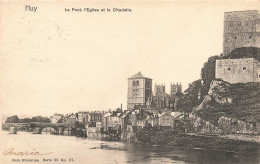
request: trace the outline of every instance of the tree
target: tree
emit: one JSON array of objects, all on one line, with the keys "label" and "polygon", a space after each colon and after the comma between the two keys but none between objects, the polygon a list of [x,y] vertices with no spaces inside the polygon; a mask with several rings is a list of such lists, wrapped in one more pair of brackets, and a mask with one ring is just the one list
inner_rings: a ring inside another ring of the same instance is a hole
[{"label": "tree", "polygon": [[50,123],[50,119],[46,117],[36,116],[37,117],[32,117],[31,122],[37,122]]},{"label": "tree", "polygon": [[56,122],[58,123],[62,123],[62,120],[64,119],[60,119]]},{"label": "tree", "polygon": [[4,122],[7,123],[18,123],[19,119],[17,115],[13,115],[15,116],[8,117],[6,121]]},{"label": "tree", "polygon": [[18,123],[19,122],[20,123],[30,123],[31,121],[31,119],[29,118],[25,118],[23,119],[19,119]]},{"label": "tree", "polygon": [[202,88],[201,80],[197,80],[189,84],[188,89],[185,90],[183,96],[178,100],[176,108],[182,111],[182,112],[189,113],[192,111],[192,108],[198,105],[202,102],[202,98],[198,99],[198,95]]},{"label": "tree", "polygon": [[140,141],[146,143],[151,143],[151,137],[157,133],[158,129],[155,127],[153,127],[149,125],[146,125],[148,126],[144,126],[141,130],[140,128],[136,133],[136,138]]},{"label": "tree", "polygon": [[216,60],[221,58],[221,57],[217,55],[215,56],[209,57],[207,62],[205,62],[203,68],[201,70],[201,77],[203,81],[203,86],[201,92],[203,98],[206,94],[207,94],[210,87],[210,85],[212,81],[215,77]]}]

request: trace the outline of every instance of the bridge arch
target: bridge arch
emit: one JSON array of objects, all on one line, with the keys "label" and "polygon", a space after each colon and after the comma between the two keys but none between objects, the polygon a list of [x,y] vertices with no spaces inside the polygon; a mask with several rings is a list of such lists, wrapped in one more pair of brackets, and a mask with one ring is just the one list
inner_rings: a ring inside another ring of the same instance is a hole
[{"label": "bridge arch", "polygon": [[58,132],[52,127],[46,127],[42,129],[41,133],[44,134],[54,134]]}]

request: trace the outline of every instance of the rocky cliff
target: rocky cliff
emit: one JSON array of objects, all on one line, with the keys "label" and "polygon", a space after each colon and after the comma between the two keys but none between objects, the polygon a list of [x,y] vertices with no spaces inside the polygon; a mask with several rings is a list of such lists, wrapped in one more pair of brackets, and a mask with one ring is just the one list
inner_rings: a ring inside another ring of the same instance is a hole
[{"label": "rocky cliff", "polygon": [[226,82],[219,79],[215,79],[211,82],[208,94],[204,96],[204,99],[200,105],[194,110],[194,114],[218,128],[228,133],[231,132],[247,133],[257,131],[258,128],[260,131],[260,89],[259,84],[250,83],[242,84],[230,84]]}]

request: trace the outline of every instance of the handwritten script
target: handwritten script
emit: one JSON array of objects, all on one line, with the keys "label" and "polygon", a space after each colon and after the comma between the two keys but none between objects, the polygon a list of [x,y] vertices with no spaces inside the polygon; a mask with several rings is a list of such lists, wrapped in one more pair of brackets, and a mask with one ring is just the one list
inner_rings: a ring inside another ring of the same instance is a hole
[{"label": "handwritten script", "polygon": [[11,155],[19,156],[23,156],[38,155],[48,155],[53,153],[54,152],[42,153],[41,153],[37,151],[31,151],[31,152],[27,150],[25,151],[20,152],[16,152],[14,148],[10,148],[10,149],[5,150],[3,153],[4,156]]}]

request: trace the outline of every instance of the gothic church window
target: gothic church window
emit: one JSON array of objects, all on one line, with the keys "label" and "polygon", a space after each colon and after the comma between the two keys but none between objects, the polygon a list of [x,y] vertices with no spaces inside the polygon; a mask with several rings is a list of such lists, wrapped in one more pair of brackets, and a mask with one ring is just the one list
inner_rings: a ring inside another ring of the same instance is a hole
[{"label": "gothic church window", "polygon": [[135,81],[133,81],[133,86],[135,86]]},{"label": "gothic church window", "polygon": [[139,86],[139,81],[137,81],[136,84],[136,86]]}]

